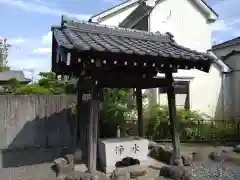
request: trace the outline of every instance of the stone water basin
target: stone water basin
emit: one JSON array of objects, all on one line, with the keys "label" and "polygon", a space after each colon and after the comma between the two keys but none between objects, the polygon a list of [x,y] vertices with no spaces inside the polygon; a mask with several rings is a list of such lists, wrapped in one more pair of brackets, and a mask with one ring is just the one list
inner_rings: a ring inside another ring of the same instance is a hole
[{"label": "stone water basin", "polygon": [[102,168],[106,174],[111,173],[112,173],[115,168],[115,165],[117,161],[121,161],[122,159],[127,157],[131,157],[140,161],[140,164],[143,164],[147,162],[148,158],[148,145],[149,141],[146,139],[138,137],[124,137],[122,138],[101,139],[100,139],[98,143],[99,153],[99,158],[101,162]]}]

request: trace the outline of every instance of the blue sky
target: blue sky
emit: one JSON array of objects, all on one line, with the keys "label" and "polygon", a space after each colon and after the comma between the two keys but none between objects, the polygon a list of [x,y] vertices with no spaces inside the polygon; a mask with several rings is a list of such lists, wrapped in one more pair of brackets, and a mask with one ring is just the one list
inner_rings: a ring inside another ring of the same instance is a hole
[{"label": "blue sky", "polygon": [[[36,74],[41,71],[49,71],[51,67],[51,54],[50,56],[51,48],[51,38],[50,27],[55,24],[59,26],[61,14],[63,14],[85,20],[92,15],[97,13],[123,1],[121,0],[0,0],[0,20],[1,24],[0,33],[0,37],[4,37],[8,38],[9,43],[13,44],[8,60],[8,65],[14,69],[33,69]],[[240,13],[238,9],[240,6],[240,0],[206,0],[211,7],[219,14],[219,20],[212,26],[213,32],[213,41],[218,42],[224,41],[240,35]],[[25,71],[26,76],[30,76],[29,72]]]}]

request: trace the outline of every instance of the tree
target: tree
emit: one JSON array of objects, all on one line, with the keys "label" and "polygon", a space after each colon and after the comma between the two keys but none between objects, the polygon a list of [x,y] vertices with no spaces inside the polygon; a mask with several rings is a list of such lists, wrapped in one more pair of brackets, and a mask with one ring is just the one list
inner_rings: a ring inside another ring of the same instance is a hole
[{"label": "tree", "polygon": [[0,72],[3,71],[11,69],[7,66],[0,66]]},{"label": "tree", "polygon": [[46,88],[41,86],[38,84],[31,84],[27,85],[19,86],[18,89],[17,87],[13,93],[14,94],[23,94],[27,95],[32,94],[52,94],[50,90]]},{"label": "tree", "polygon": [[41,77],[41,78],[38,83],[40,87],[47,89],[52,93],[50,94],[64,94],[65,92],[65,83],[61,81],[56,78],[56,74],[52,72],[42,72],[39,74]]},{"label": "tree", "polygon": [[124,120],[129,114],[133,113],[133,111],[136,107],[135,101],[132,94],[131,90],[127,89],[104,89],[104,99],[103,106],[105,118],[103,119],[109,119],[109,117],[113,118],[122,119]]},{"label": "tree", "polygon": [[14,78],[10,79],[9,79],[4,86],[3,84],[2,86],[4,90],[4,92],[8,93],[12,93],[17,89],[20,87],[20,82],[18,81]]},{"label": "tree", "polygon": [[7,39],[5,38],[4,38],[2,43],[0,45],[0,64],[1,66],[5,66],[7,65],[7,61],[8,53],[9,48],[11,48],[11,45],[7,43]]},{"label": "tree", "polygon": [[75,88],[74,84],[70,84],[66,82],[60,80],[56,78],[56,74],[52,72],[41,72],[39,75],[41,76],[40,80],[36,83],[32,84],[22,85],[18,82],[18,84],[15,79],[14,83],[12,82],[8,85],[7,86],[8,92],[15,94],[51,94],[55,95],[66,94],[70,94],[75,93]]}]

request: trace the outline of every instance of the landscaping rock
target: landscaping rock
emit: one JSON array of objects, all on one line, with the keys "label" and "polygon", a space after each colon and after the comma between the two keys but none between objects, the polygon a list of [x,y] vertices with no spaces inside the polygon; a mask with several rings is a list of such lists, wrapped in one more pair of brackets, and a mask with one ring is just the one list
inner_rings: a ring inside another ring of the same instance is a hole
[{"label": "landscaping rock", "polygon": [[158,146],[158,148],[157,146],[155,150],[154,154],[155,153],[153,157],[158,160],[166,163],[169,164],[171,163],[172,151],[170,150],[166,150],[162,147]]},{"label": "landscaping rock", "polygon": [[239,145],[235,146],[236,147],[232,150],[235,151],[233,152],[240,153],[240,145]]},{"label": "landscaping rock", "polygon": [[57,172],[56,177],[57,175],[57,180],[63,180],[70,179],[74,179],[74,172],[71,167],[67,166],[63,166],[65,167],[61,167],[61,169]]},{"label": "landscaping rock", "polygon": [[130,172],[130,177],[132,178],[136,178],[140,176],[145,176],[147,174],[147,170],[138,170]]},{"label": "landscaping rock", "polygon": [[56,175],[58,180],[65,180],[66,178],[70,179],[68,178],[73,178],[73,166],[72,164],[68,164],[68,161],[64,158],[57,158],[59,159],[55,159],[54,162],[54,163],[56,167]]},{"label": "landscaping rock", "polygon": [[185,166],[191,166],[193,162],[193,157],[190,155],[182,155],[181,158],[182,160],[182,164]]},{"label": "landscaping rock", "polygon": [[131,178],[130,179],[130,174],[126,169],[120,168],[116,168],[118,169],[115,169],[111,177],[112,180],[130,180]]},{"label": "landscaping rock", "polygon": [[158,145],[154,147],[154,150],[158,152],[158,151],[162,151],[166,149],[167,148],[163,145]]},{"label": "landscaping rock", "polygon": [[225,162],[230,161],[232,160],[232,156],[231,152],[226,152],[218,151],[214,151],[216,152],[212,152],[209,154],[209,158],[214,161],[216,162],[220,162],[225,161]]},{"label": "landscaping rock", "polygon": [[64,156],[64,160],[65,158],[66,160],[69,165],[69,167],[70,165],[73,170],[74,168],[74,155],[72,154],[68,154]]},{"label": "landscaping rock", "polygon": [[87,171],[88,169],[86,165],[84,164],[75,164],[74,167],[74,171],[80,172],[84,172],[83,173]]},{"label": "landscaping rock", "polygon": [[[221,146],[217,148],[219,151],[226,152],[233,152],[234,148],[230,146]],[[240,146],[239,145],[239,147],[240,147]]]},{"label": "landscaping rock", "polygon": [[181,166],[165,166],[160,169],[159,177],[160,176],[174,180],[190,180],[191,176],[185,168]]},{"label": "landscaping rock", "polygon": [[130,177],[133,178],[135,178],[141,176],[145,176],[147,173],[147,168],[146,167],[142,167],[138,165],[134,165],[136,166],[131,166],[126,168],[126,170],[130,173]]},{"label": "landscaping rock", "polygon": [[137,159],[135,159],[131,157],[128,157],[124,158],[120,161],[116,162],[115,167],[125,167],[129,166],[138,165],[136,164],[140,165],[140,161]]},{"label": "landscaping rock", "polygon": [[181,158],[179,159],[173,159],[173,156],[172,156],[170,161],[170,165],[179,166],[183,166],[183,162]]},{"label": "landscaping rock", "polygon": [[153,141],[149,141],[148,148],[148,149],[152,149],[156,147],[157,145],[157,143]]},{"label": "landscaping rock", "polygon": [[56,171],[58,172],[64,167],[67,165],[67,160],[63,158],[58,158],[54,160],[55,168],[56,166]]},{"label": "landscaping rock", "polygon": [[67,160],[63,158],[58,158],[54,160],[54,164],[56,165],[63,166],[67,164]]},{"label": "landscaping rock", "polygon": [[64,156],[64,159],[66,159],[68,164],[70,164],[74,163],[74,155],[72,154],[68,154]]},{"label": "landscaping rock", "polygon": [[131,166],[120,168],[116,168],[115,173],[115,175],[119,175],[129,173],[131,178],[136,178],[140,176],[145,176],[147,173],[147,169],[146,167],[142,167],[138,165],[133,165],[135,166]]},{"label": "landscaping rock", "polygon": [[153,148],[152,153],[151,151],[150,156],[154,158],[159,161],[161,161],[165,163],[178,166],[183,164],[183,160],[184,158],[185,162],[186,166],[192,162],[191,158],[189,158],[185,157],[181,159],[177,160],[173,160],[173,158],[172,153],[173,153],[172,149],[165,149],[165,147],[160,145],[157,145],[157,146]]},{"label": "landscaping rock", "polygon": [[216,162],[221,162],[223,160],[221,156],[221,152],[215,151],[213,153],[212,151],[209,155],[209,159],[210,159]]}]

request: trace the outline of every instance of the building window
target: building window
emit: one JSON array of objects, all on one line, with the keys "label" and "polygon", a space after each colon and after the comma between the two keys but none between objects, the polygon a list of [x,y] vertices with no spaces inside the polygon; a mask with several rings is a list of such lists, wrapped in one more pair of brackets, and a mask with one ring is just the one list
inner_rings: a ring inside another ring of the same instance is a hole
[{"label": "building window", "polygon": [[[190,109],[189,92],[189,81],[175,81],[174,92],[175,90],[176,98],[176,104],[177,108],[179,108]],[[167,97],[167,89],[166,87],[162,87],[160,88],[159,89],[159,101],[160,105],[166,105],[168,104]]]}]

